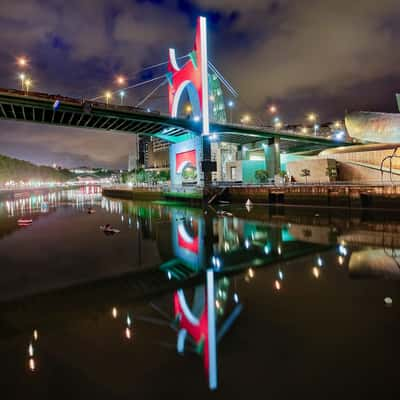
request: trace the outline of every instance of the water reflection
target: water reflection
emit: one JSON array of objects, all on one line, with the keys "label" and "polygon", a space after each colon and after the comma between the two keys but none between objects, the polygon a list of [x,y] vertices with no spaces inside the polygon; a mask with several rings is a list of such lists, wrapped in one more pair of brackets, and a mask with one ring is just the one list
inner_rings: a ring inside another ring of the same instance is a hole
[{"label": "water reflection", "polygon": [[[56,290],[48,296],[51,301],[32,303],[29,324],[29,340],[24,343],[28,368],[30,372],[40,373],[44,364],[39,346],[38,328],[42,334],[42,325],[36,324],[39,319],[48,323],[50,331],[55,307],[60,304],[65,313],[71,313],[72,317],[67,319],[82,318],[77,310],[84,308],[86,312],[102,313],[118,327],[119,340],[135,345],[141,328],[136,321],[144,321],[154,325],[154,329],[172,329],[175,333],[174,352],[187,358],[192,353],[201,358],[210,390],[218,388],[219,361],[219,345],[227,332],[240,324],[239,316],[243,311],[242,293],[237,288],[237,281],[243,281],[252,286],[266,267],[274,270],[266,284],[276,298],[283,298],[292,288],[293,260],[306,267],[304,275],[316,287],[328,278],[330,270],[337,268],[343,274],[352,277],[380,277],[391,279],[400,279],[400,232],[393,224],[359,220],[352,223],[312,217],[259,215],[256,207],[230,208],[231,215],[160,203],[138,203],[102,198],[98,191],[66,191],[0,203],[0,231],[5,225],[3,220],[14,221],[21,215],[43,220],[63,207],[72,208],[76,213],[85,212],[89,206],[97,210],[95,215],[85,216],[86,220],[114,218],[121,232],[112,246],[125,246],[132,250],[132,258],[123,261],[128,264],[139,259],[139,265],[118,277],[94,276],[88,281],[93,283],[79,292],[80,300],[76,305],[72,299],[76,295],[73,286],[80,284],[79,279],[59,296]],[[151,300],[149,308],[156,309],[154,299],[161,293],[165,295],[163,306],[171,310],[168,314],[158,308],[159,319],[136,313],[134,302]],[[154,259],[153,265],[145,265],[141,260],[146,250]],[[85,308],[93,301],[93,310]],[[16,225],[12,231],[19,233]],[[35,295],[42,295],[40,289]],[[110,264],[116,261],[110,258]]]}]

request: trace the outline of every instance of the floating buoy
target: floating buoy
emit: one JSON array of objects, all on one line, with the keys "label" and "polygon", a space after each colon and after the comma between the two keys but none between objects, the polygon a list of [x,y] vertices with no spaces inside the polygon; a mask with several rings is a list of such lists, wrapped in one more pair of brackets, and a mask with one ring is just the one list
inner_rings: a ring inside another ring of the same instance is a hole
[{"label": "floating buoy", "polygon": [[392,298],[390,297],[385,297],[384,300],[385,305],[389,307],[391,307],[393,302]]},{"label": "floating buoy", "polygon": [[244,204],[247,206],[251,206],[253,204],[250,199],[247,199],[246,203]]}]

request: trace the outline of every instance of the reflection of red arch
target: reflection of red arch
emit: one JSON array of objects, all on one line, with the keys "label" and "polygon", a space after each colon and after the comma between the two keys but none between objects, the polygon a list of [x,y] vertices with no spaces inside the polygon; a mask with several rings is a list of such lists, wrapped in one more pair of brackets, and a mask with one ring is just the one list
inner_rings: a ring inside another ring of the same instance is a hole
[{"label": "reflection of red arch", "polygon": [[177,233],[178,237],[178,247],[186,249],[193,253],[198,254],[199,250],[199,240],[197,227],[195,225],[195,235],[193,238],[187,231],[185,225],[182,221],[178,225]]},{"label": "reflection of red arch", "polygon": [[178,290],[174,295],[174,306],[175,316],[179,318],[179,323],[181,328],[188,332],[195,342],[198,347],[203,343],[203,355],[204,367],[207,374],[209,370],[209,365],[208,320],[208,309],[207,304],[204,305],[204,309],[199,317],[194,316],[187,305],[183,290]]}]

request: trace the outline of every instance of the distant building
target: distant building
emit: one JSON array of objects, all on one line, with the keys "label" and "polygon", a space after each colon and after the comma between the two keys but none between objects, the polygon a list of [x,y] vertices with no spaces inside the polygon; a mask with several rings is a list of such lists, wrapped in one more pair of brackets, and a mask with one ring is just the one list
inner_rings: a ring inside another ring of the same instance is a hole
[{"label": "distant building", "polygon": [[161,139],[156,138],[152,137],[148,147],[148,156],[146,168],[156,169],[161,168],[165,168],[169,167],[169,143]]},{"label": "distant building", "polygon": [[130,171],[134,170],[138,168],[138,156],[135,151],[135,153],[130,153],[128,156],[128,171]]}]

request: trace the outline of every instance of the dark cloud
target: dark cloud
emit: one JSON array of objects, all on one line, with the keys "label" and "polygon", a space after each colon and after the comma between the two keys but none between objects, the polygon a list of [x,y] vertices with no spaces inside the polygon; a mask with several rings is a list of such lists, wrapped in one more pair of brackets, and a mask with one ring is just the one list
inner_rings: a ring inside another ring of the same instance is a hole
[{"label": "dark cloud", "polygon": [[[241,94],[235,114],[250,110],[266,118],[262,111],[269,102],[278,102],[282,109],[283,117],[290,122],[301,121],[306,111],[315,110],[325,119],[342,117],[344,110],[365,107],[382,111],[395,111],[393,97],[400,84],[400,54],[397,50],[400,34],[397,22],[400,16],[399,0],[365,0],[356,2],[346,0],[191,0],[137,1],[115,0],[25,0],[12,1],[0,0],[0,25],[3,45],[0,49],[0,87],[18,87],[17,71],[13,61],[18,54],[27,54],[30,59],[30,72],[38,90],[80,97],[93,97],[112,87],[116,73],[126,73],[132,84],[142,76],[136,74],[143,66],[166,60],[168,47],[176,47],[179,55],[185,53],[192,47],[195,17],[201,12],[209,17],[210,56],[217,66]],[[68,159],[68,163],[83,162],[115,165],[122,162],[132,144],[131,137],[42,127],[41,134],[32,134],[29,143],[23,141],[24,134],[29,136],[30,127],[12,126],[14,141],[11,146],[8,136],[9,125],[0,124],[0,151],[14,149],[15,153],[26,154],[22,146],[31,146],[36,159],[47,159],[46,150],[56,157]],[[152,87],[129,92],[127,101],[135,105]],[[166,111],[165,96],[150,105]],[[50,141],[41,147],[44,132]],[[153,76],[163,73],[161,69],[153,72]]]}]

